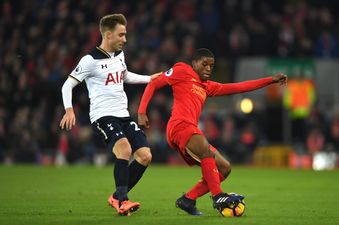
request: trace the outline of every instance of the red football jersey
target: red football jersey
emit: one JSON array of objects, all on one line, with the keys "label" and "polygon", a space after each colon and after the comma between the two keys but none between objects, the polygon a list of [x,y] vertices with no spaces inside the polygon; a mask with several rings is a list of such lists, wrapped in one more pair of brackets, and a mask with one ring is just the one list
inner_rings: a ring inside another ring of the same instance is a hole
[{"label": "red football jersey", "polygon": [[166,85],[171,85],[173,92],[174,100],[171,117],[172,121],[177,120],[181,120],[197,125],[201,113],[207,96],[218,96],[239,93],[258,89],[272,83],[272,77],[268,77],[256,80],[234,83],[222,84],[217,82],[206,80],[208,81],[201,81],[198,75],[190,65],[180,62],[175,64],[172,68],[159,76],[148,84],[142,97],[138,112],[141,113],[146,113],[147,106],[153,95],[154,91]]}]

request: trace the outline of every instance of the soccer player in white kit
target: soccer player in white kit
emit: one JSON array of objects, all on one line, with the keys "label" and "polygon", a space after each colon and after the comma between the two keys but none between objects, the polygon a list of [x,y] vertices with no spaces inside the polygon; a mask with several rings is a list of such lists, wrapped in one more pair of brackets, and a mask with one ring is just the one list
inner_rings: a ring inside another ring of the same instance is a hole
[{"label": "soccer player in white kit", "polygon": [[[127,21],[123,14],[112,14],[101,17],[100,24],[100,30],[102,37],[102,41],[100,46],[95,48],[92,52],[82,57],[76,68],[72,71],[62,88],[62,96],[65,109],[65,113],[60,123],[61,129],[71,130],[75,123],[76,119],[72,106],[72,90],[76,85],[85,80],[87,86],[90,102],[90,118],[94,131],[104,139],[107,146],[113,153],[116,157],[114,169],[115,191],[108,199],[108,203],[117,210],[120,215],[129,215],[140,207],[140,203],[130,201],[127,194],[135,185],[139,181],[150,162],[152,157],[149,146],[144,133],[132,119],[127,109],[128,103],[127,97],[123,87],[124,82],[133,84],[142,83],[147,83],[161,74],[159,73],[149,76],[136,74],[127,70],[124,54],[122,48],[126,41],[126,29]],[[129,160],[133,153],[134,160],[129,164]]]}]

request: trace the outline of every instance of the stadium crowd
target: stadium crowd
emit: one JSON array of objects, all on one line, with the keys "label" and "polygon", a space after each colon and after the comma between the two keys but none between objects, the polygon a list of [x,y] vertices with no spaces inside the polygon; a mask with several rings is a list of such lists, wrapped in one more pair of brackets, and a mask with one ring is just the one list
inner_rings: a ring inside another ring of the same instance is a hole
[{"label": "stadium crowd", "polygon": [[[64,157],[69,163],[105,162],[105,151],[102,143],[97,141],[93,136],[88,116],[88,98],[85,84],[78,86],[73,93],[77,122],[75,128],[68,132],[61,131],[58,125],[64,111],[61,96],[61,86],[82,55],[89,51],[100,42],[101,38],[98,28],[98,18],[112,12],[124,13],[128,19],[128,41],[125,49],[129,70],[146,74],[167,70],[169,66],[180,60],[187,61],[196,47],[205,47],[211,49],[215,54],[217,60],[226,60],[230,66],[223,70],[224,82],[234,82],[234,65],[239,57],[297,57],[338,58],[339,22],[338,1],[313,1],[215,0],[193,0],[129,1],[125,0],[109,1],[66,0],[56,1],[49,0],[9,1],[1,2],[0,28],[0,161],[9,164],[15,162],[34,162],[41,164],[63,163]],[[249,162],[252,153],[256,146],[280,140],[272,140],[264,125],[268,111],[255,112],[246,117],[236,113],[227,104],[221,105],[211,103],[205,110],[200,125],[210,142],[220,149],[235,163]],[[176,163],[178,159],[175,152],[169,149],[165,135],[166,122],[169,117],[171,102],[168,89],[156,94],[150,107],[149,116],[153,126],[145,132],[153,150],[153,161],[160,162]],[[310,117],[305,120],[309,131],[301,142],[306,150],[310,153],[330,148],[339,153],[339,113],[328,114],[319,110],[315,104]],[[126,86],[131,114],[135,118],[140,98],[145,86],[134,87]]]}]

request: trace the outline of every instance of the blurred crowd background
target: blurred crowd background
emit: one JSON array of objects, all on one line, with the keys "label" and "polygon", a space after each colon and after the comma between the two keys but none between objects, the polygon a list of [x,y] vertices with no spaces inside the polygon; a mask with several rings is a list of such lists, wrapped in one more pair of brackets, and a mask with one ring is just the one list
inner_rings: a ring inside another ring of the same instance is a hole
[{"label": "blurred crowd background", "polygon": [[[339,2],[332,0],[313,1],[223,0],[186,0],[180,1],[168,0],[150,1],[114,0],[110,1],[64,0],[57,1],[49,0],[10,1],[3,0],[1,2],[0,25],[0,161],[6,164],[19,163],[34,163],[46,165],[72,163],[93,163],[101,165],[114,160],[99,138],[92,133],[88,113],[89,103],[86,86],[82,84],[73,89],[73,103],[77,117],[76,126],[69,132],[60,130],[59,123],[64,112],[61,95],[61,86],[83,55],[87,53],[101,41],[98,25],[100,17],[112,13],[123,13],[127,17],[128,25],[127,43],[124,49],[129,70],[141,74],[148,74],[169,69],[176,61],[189,61],[194,49],[204,47],[211,49],[216,57],[215,80],[222,82],[238,82],[237,67],[242,58],[274,58],[331,60],[338,64],[339,48]],[[199,125],[211,143],[230,159],[232,163],[253,163],[256,157],[264,157],[260,162],[265,162],[265,156],[260,156],[260,149],[271,146],[273,154],[287,148],[289,153],[289,165],[308,165],[310,157],[317,152],[339,153],[339,119],[338,102],[332,99],[325,107],[318,107],[317,85],[308,76],[307,81],[311,86],[309,93],[306,112],[301,116],[293,117],[286,89],[273,90],[267,89],[254,109],[246,114],[238,109],[239,105],[228,97],[224,97],[208,101]],[[165,134],[166,123],[170,115],[172,98],[170,87],[156,93],[150,105],[148,112],[152,127],[146,131],[152,149],[154,162],[175,164],[181,162],[176,153],[168,147]],[[132,86],[126,85],[131,115],[136,119],[137,108],[145,85]],[[339,90],[338,71],[331,77]],[[253,74],[258,79],[266,74]],[[297,156],[307,157],[306,163],[301,159]],[[296,80],[304,79],[296,76]],[[287,129],[285,123],[290,125]]]}]

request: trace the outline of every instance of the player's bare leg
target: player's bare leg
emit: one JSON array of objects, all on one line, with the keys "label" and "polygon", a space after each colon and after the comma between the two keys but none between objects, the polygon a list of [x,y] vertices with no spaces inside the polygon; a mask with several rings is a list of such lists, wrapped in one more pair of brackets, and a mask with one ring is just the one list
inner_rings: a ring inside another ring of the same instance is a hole
[{"label": "player's bare leg", "polygon": [[231,172],[231,165],[229,161],[222,156],[219,151],[215,151],[215,159],[217,167],[219,172],[222,176],[223,177],[221,181],[226,180],[229,175]]}]

